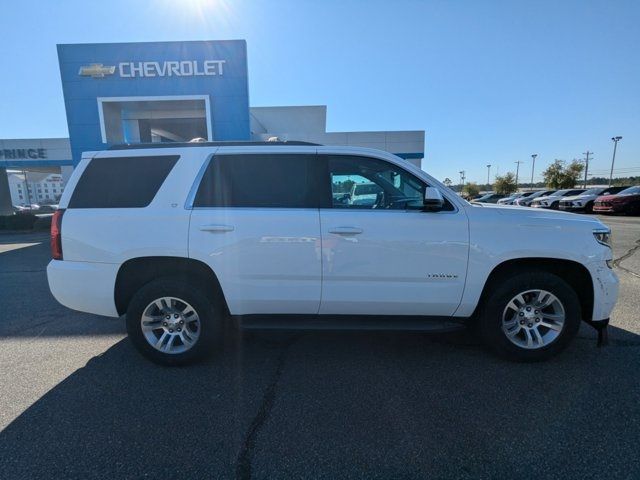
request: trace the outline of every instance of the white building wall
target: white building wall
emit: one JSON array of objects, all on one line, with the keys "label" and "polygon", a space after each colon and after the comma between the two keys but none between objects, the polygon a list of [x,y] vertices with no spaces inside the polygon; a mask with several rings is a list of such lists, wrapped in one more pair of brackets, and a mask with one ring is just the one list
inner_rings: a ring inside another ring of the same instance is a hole
[{"label": "white building wall", "polygon": [[20,205],[24,206],[36,203],[50,204],[58,201],[64,189],[64,182],[61,174],[26,173],[27,181],[25,184],[25,174],[12,172],[8,175],[10,195],[13,205]]},{"label": "white building wall", "polygon": [[[265,141],[274,136],[283,141],[304,141],[326,145],[336,145],[355,146],[378,149],[396,154],[408,154],[412,156],[423,154],[425,146],[425,132],[421,130],[411,131],[375,131],[353,132],[326,132],[326,106],[295,106],[291,107],[254,107],[250,108],[251,116],[251,131],[253,140]],[[409,158],[408,161],[421,168],[422,158]]]}]

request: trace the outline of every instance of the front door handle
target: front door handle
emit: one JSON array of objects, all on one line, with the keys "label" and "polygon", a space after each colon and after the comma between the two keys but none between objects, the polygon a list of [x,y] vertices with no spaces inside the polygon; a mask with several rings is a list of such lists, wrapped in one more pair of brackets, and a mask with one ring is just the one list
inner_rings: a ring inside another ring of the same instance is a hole
[{"label": "front door handle", "polygon": [[211,232],[230,232],[234,230],[234,227],[229,225],[215,224],[211,224],[207,225],[202,225],[198,228],[202,231]]},{"label": "front door handle", "polygon": [[335,227],[329,230],[329,233],[341,235],[355,235],[363,233],[363,229],[362,229],[358,227],[343,226],[339,227]]}]

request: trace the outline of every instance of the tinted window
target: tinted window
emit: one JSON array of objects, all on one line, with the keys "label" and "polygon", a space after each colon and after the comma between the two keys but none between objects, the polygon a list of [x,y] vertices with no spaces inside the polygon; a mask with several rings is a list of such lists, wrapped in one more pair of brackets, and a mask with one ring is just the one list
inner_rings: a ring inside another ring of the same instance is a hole
[{"label": "tinted window", "polygon": [[149,205],[160,187],[179,158],[179,155],[165,156],[126,157],[96,158],[92,159],[81,176],[69,202],[69,208],[124,208],[145,207]]},{"label": "tinted window", "polygon": [[325,186],[326,170],[322,162],[316,155],[296,154],[241,154],[237,155],[220,155],[213,158],[207,168],[194,200],[194,207],[259,207],[282,208],[320,208],[322,196],[320,190]]},{"label": "tinted window", "polygon": [[[400,167],[382,160],[367,157],[334,155],[326,157],[328,161],[329,180],[331,187],[333,208],[372,209],[401,210],[422,209],[426,184]],[[453,210],[453,206],[445,200],[445,210]]]}]

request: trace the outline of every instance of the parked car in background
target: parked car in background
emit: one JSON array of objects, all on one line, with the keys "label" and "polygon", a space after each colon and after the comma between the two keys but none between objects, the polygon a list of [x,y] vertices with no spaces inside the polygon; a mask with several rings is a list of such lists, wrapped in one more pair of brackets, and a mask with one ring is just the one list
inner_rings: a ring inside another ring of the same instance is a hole
[{"label": "parked car in background", "polygon": [[474,202],[487,203],[496,203],[501,199],[505,197],[506,196],[502,194],[492,193],[488,193],[486,194],[481,196],[473,200]]},{"label": "parked car in background", "polygon": [[539,191],[535,191],[530,195],[526,197],[521,197],[515,200],[512,204],[519,206],[526,206],[526,207],[530,206],[533,200],[542,196],[547,196],[555,193],[555,190],[543,190]]},{"label": "parked car in background", "polygon": [[55,212],[58,208],[58,205],[52,204],[48,205],[41,205],[38,211],[38,213],[51,213]]},{"label": "parked car in background", "polygon": [[524,198],[528,197],[534,193],[535,192],[519,192],[511,195],[498,201],[497,203],[501,205],[512,205],[517,199]]},{"label": "parked car in background", "polygon": [[579,195],[573,196],[565,197],[559,202],[559,210],[578,212],[576,211],[583,211],[586,213],[592,213],[594,204],[596,197],[616,194],[630,187],[627,186],[622,186],[620,187],[598,187],[589,189]]},{"label": "parked car in background", "polygon": [[563,197],[575,196],[585,191],[585,189],[562,189],[564,190],[559,190],[550,195],[545,196],[541,196],[533,200],[530,206],[537,208],[544,208],[556,210],[559,208],[559,203]]},{"label": "parked car in background", "polygon": [[353,185],[349,201],[350,205],[370,206],[376,204],[377,195],[382,192],[382,189],[374,183],[370,182],[360,183]]},{"label": "parked car in background", "polygon": [[612,195],[601,196],[597,198],[594,204],[593,211],[600,213],[624,213],[634,215],[640,214],[640,186],[633,186],[619,192],[618,194]]}]

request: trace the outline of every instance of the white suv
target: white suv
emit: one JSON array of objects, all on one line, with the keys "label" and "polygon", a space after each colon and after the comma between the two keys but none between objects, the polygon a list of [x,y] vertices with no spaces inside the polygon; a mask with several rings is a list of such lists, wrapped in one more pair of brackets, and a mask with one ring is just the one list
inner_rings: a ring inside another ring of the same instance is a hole
[{"label": "white suv", "polygon": [[[611,268],[610,230],[597,220],[559,212],[467,203],[426,173],[394,155],[376,150],[291,143],[205,143],[125,146],[85,154],[70,179],[52,223],[52,259],[47,269],[50,288],[56,300],[74,310],[115,317],[125,314],[129,338],[144,355],[161,364],[186,364],[212,351],[226,329],[259,327],[429,330],[473,325],[484,342],[498,353],[515,360],[531,361],[547,358],[566,347],[584,320],[604,332],[617,297],[618,280]],[[349,204],[340,195],[363,181],[381,188],[373,204]]]}]

